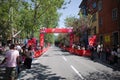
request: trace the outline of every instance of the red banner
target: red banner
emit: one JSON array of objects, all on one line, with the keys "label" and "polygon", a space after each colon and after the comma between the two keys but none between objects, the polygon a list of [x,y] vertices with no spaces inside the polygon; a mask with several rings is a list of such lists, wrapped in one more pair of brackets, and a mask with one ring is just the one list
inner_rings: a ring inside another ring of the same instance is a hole
[{"label": "red banner", "polygon": [[45,28],[43,29],[41,29],[40,32],[43,33],[71,33],[73,29],[71,28],[46,28],[48,29]]},{"label": "red banner", "polygon": [[93,36],[89,38],[89,45],[91,46],[95,46],[96,44],[96,35],[93,35]]},{"label": "red banner", "polygon": [[42,46],[43,48],[44,44],[44,34],[42,32],[40,35],[40,46]]},{"label": "red banner", "polygon": [[74,36],[74,34],[72,33],[70,33],[70,47],[72,47]]},{"label": "red banner", "polygon": [[40,29],[40,46],[44,46],[44,33],[70,33],[70,46],[72,46],[73,42],[73,36],[74,36],[72,32],[73,32],[73,29],[71,28],[42,28],[44,29]]},{"label": "red banner", "polygon": [[28,46],[32,45],[33,46],[35,47],[36,45],[36,38],[31,38],[33,39],[28,40]]}]

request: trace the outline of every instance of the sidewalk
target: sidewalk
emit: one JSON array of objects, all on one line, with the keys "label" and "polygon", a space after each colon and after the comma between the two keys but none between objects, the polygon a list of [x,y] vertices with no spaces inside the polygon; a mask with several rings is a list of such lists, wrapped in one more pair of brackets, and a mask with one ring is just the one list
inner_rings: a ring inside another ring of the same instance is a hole
[{"label": "sidewalk", "polygon": [[109,64],[107,60],[106,62],[106,55],[104,53],[101,58],[98,58],[98,56],[96,52],[93,53],[94,58],[93,61],[97,62],[106,66],[110,67],[114,70],[116,70],[120,71],[120,62],[117,64]]},{"label": "sidewalk", "polygon": [[5,68],[1,68],[0,66],[0,80],[4,80],[5,72]]},{"label": "sidewalk", "polygon": [[[0,80],[4,80],[5,70],[5,68],[4,67],[0,67]],[[1,62],[4,58],[4,54],[0,54],[0,64]]]}]

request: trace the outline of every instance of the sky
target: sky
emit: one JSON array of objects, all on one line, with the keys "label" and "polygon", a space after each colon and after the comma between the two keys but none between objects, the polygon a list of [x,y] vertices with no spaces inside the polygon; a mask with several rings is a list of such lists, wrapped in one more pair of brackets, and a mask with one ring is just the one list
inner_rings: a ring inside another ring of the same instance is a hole
[{"label": "sky", "polygon": [[73,16],[78,17],[79,17],[78,14],[80,9],[79,6],[82,0],[65,0],[65,2],[70,2],[70,4],[68,4],[64,7],[66,7],[66,9],[62,9],[58,10],[59,13],[63,13],[62,14],[59,20],[59,24],[58,22],[60,28],[63,27],[65,27],[64,22],[64,21],[66,18],[67,17]]}]

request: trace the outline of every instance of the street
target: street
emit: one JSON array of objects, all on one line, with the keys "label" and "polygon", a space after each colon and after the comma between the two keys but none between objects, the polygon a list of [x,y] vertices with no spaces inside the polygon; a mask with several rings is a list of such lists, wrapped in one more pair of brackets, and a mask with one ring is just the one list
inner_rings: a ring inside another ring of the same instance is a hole
[{"label": "street", "polygon": [[36,59],[33,60],[32,68],[30,69],[23,70],[20,74],[19,77],[20,80],[119,80],[120,78],[120,73],[119,71],[115,71],[111,68],[98,62],[91,61],[90,59],[85,57],[73,55],[69,53],[64,51],[62,53],[61,49],[60,49],[56,47],[50,47],[49,50],[40,57]]},{"label": "street", "polygon": [[[0,80],[6,80],[7,78],[10,80],[13,76],[17,80],[120,80],[120,0],[45,0],[0,0],[0,28]],[[32,66],[31,64],[32,61]]]}]

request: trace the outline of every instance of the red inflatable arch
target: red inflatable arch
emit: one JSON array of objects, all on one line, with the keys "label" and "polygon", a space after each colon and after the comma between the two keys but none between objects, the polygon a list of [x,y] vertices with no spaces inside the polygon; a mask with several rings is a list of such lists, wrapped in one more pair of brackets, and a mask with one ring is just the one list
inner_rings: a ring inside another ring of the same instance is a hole
[{"label": "red inflatable arch", "polygon": [[43,47],[44,45],[44,34],[47,33],[70,33],[70,46],[72,46],[73,42],[73,28],[44,28],[40,29],[40,46]]}]

